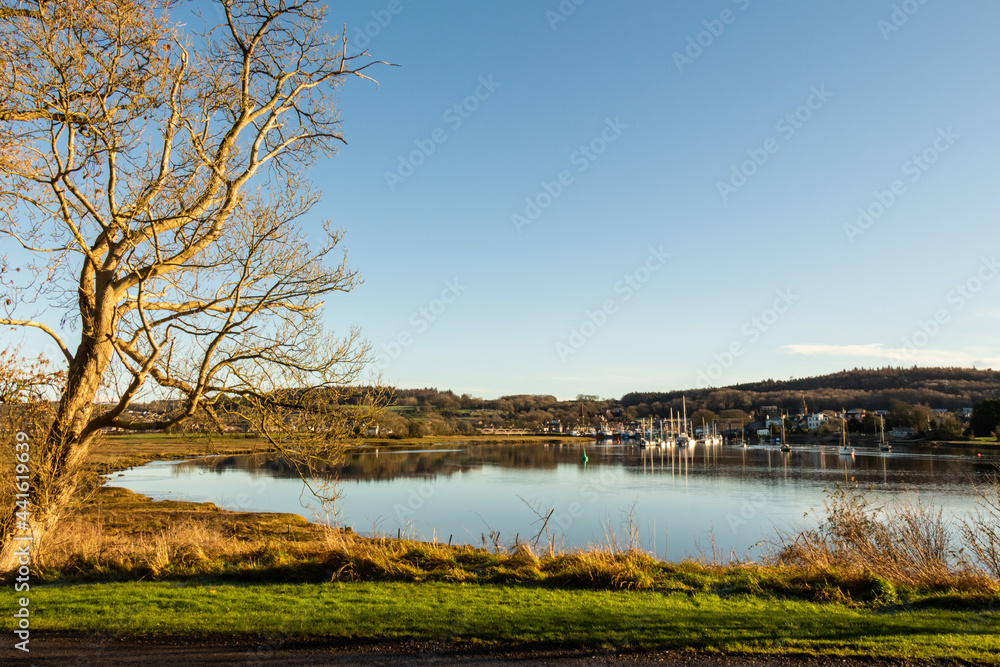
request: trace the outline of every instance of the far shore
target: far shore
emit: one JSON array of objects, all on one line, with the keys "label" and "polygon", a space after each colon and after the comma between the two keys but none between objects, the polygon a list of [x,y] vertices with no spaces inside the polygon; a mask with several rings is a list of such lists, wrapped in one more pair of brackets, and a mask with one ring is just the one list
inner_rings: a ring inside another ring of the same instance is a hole
[{"label": "far shore", "polygon": [[[87,461],[106,472],[139,466],[158,460],[173,460],[206,456],[252,454],[269,452],[270,448],[266,440],[249,434],[231,435],[175,434],[156,433],[149,434],[107,435],[91,451]],[[366,438],[349,451],[363,451],[369,449],[407,449],[417,447],[440,447],[462,443],[489,444],[521,444],[590,442],[588,438],[555,434],[534,436],[518,435],[513,436],[493,435],[453,435],[398,439]]]},{"label": "far shore", "polygon": [[[159,460],[173,460],[206,456],[256,454],[271,451],[266,440],[251,434],[227,435],[153,433],[153,434],[107,435],[92,449],[88,461],[104,473],[142,465]],[[458,434],[403,439],[381,438],[365,438],[349,451],[362,451],[370,449],[409,449],[417,447],[442,447],[459,444],[556,444],[592,442],[591,438],[556,434],[546,435],[465,435]],[[985,437],[972,440],[948,441],[916,440],[892,441],[893,445],[960,448],[993,452],[1000,449],[1000,442]],[[877,447],[877,439],[870,437],[852,438],[852,445],[862,447]],[[828,436],[824,437],[809,437],[809,443],[837,444],[840,437]],[[794,434],[787,439],[794,446],[804,444],[802,435]]]}]

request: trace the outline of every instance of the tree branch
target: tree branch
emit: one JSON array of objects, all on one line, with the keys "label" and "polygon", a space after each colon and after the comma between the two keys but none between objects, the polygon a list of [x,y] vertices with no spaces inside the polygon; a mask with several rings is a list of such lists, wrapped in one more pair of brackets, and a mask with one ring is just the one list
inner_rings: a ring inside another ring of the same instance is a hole
[{"label": "tree branch", "polygon": [[21,320],[6,318],[0,318],[0,324],[15,326],[33,327],[43,331],[53,339],[68,362],[73,363],[73,356],[68,349],[62,340],[51,327],[43,323],[27,320]]}]

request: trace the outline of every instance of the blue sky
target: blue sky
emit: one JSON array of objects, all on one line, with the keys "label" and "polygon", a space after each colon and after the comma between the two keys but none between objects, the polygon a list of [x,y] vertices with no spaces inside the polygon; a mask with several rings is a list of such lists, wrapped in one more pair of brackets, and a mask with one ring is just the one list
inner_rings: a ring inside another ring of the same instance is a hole
[{"label": "blue sky", "polygon": [[606,396],[820,374],[857,366],[954,365],[1000,368],[997,203],[1000,101],[999,4],[983,1],[764,2],[757,0],[681,2],[352,0],[331,3],[330,31],[346,23],[350,42],[366,46],[374,57],[400,65],[374,71],[380,86],[357,80],[343,88],[340,105],[347,145],[310,174],[324,198],[303,224],[318,231],[326,218],[345,231],[349,264],[364,276],[363,286],[327,301],[326,319],[336,333],[358,324],[373,345],[384,379],[404,388],[430,386],[486,397],[515,393]]},{"label": "blue sky", "polygon": [[349,259],[366,280],[354,293],[328,303],[331,326],[359,324],[375,346],[386,378],[400,386],[432,386],[489,397],[512,393],[598,394],[603,396],[819,374],[856,366],[915,365],[1000,366],[996,225],[1000,47],[995,38],[1000,6],[985,2],[646,2],[554,2],[401,2],[334,3],[330,17],[377,57],[401,65],[378,72],[379,88],[363,84],[346,87],[340,103],[348,146],[312,175],[325,193],[317,212],[346,230]]}]

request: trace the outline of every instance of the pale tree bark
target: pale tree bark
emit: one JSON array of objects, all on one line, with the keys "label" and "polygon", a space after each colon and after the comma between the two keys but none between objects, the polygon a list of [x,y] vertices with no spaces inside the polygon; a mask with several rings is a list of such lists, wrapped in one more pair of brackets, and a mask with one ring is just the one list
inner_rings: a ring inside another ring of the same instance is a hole
[{"label": "pale tree bark", "polygon": [[[0,323],[47,336],[66,362],[66,374],[50,424],[34,451],[31,528],[39,545],[77,492],[80,473],[96,436],[105,428],[162,429],[199,415],[221,427],[237,418],[265,435],[274,448],[307,469],[311,455],[335,458],[352,436],[372,420],[385,399],[380,391],[356,387],[369,352],[356,330],[336,339],[324,330],[321,313],[326,295],[356,287],[359,278],[336,253],[341,234],[327,226],[307,233],[297,223],[319,200],[301,174],[343,143],[334,95],[339,85],[377,63],[365,53],[351,53],[345,39],[323,33],[324,8],[313,0],[218,0],[200,32],[187,32],[173,23],[174,0],[141,3],[134,0],[0,0],[0,231],[35,259],[14,280]],[[127,408],[140,397],[174,398],[172,411],[154,422],[131,418]],[[9,564],[11,524],[0,525],[0,569]],[[74,346],[59,336],[60,316],[80,333]]]}]

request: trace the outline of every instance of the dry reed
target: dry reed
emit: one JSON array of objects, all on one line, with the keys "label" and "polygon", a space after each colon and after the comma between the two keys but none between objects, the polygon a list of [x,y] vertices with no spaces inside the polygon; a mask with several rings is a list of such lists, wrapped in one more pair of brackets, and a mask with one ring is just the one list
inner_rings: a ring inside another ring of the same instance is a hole
[{"label": "dry reed", "polygon": [[855,488],[841,488],[828,494],[825,503],[825,517],[818,527],[795,535],[780,534],[771,556],[772,563],[812,570],[837,569],[855,576],[870,573],[893,584],[928,589],[979,589],[995,586],[963,556],[963,549],[957,544],[955,531],[941,509],[925,504],[918,495],[907,495],[890,503],[883,503],[876,497]]}]

